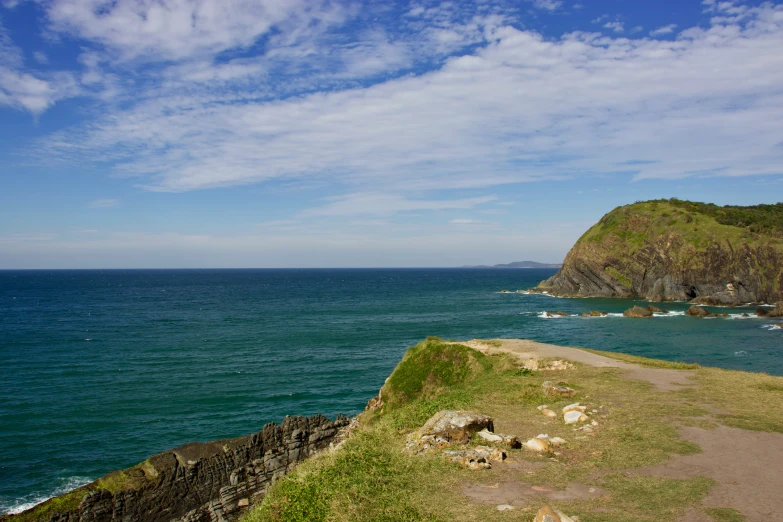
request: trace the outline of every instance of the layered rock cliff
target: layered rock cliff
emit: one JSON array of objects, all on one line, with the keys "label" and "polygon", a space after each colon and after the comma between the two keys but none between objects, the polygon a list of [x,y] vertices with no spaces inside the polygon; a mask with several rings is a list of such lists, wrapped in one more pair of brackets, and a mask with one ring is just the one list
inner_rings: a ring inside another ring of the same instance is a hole
[{"label": "layered rock cliff", "polygon": [[540,283],[538,288],[555,295],[587,297],[640,297],[652,301],[690,301],[701,304],[734,305],[745,303],[772,303],[783,300],[783,203],[750,207],[726,207],[676,200],[658,200],[637,203],[617,208],[606,215],[580,238],[568,254],[561,269],[552,277]]},{"label": "layered rock cliff", "polygon": [[259,433],[240,438],[206,443],[193,443],[154,456],[132,468],[112,473],[71,493],[55,498],[18,515],[0,516],[0,522],[44,521],[59,522],[229,522],[237,519],[239,514],[263,495],[271,482],[287,473],[292,466],[335,441],[340,429],[350,425],[350,419],[340,416],[334,421],[317,414],[313,417],[286,417],[280,426],[268,423]]}]

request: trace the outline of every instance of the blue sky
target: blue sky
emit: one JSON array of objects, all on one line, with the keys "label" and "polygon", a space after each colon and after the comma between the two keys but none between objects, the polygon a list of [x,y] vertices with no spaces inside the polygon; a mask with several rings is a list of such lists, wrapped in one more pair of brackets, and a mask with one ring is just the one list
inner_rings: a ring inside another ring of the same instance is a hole
[{"label": "blue sky", "polygon": [[0,268],[449,266],[522,260],[559,261],[584,230],[615,206],[645,199],[674,197],[725,204],[756,204],[783,201],[783,6],[780,2],[732,1],[523,0],[512,2],[368,2],[301,0],[0,0]]}]

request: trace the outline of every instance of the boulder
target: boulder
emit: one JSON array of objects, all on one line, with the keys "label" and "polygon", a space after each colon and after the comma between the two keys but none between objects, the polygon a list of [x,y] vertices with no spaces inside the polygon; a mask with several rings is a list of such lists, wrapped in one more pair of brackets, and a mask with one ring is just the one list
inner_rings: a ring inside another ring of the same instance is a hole
[{"label": "boulder", "polygon": [[607,312],[603,312],[592,310],[589,312],[589,316],[594,317],[602,317],[607,315]]},{"label": "boulder", "polygon": [[469,442],[472,435],[482,430],[494,431],[493,418],[479,413],[459,410],[443,410],[434,415],[420,428],[408,435],[407,440],[407,447],[419,451],[424,451],[434,447],[442,448],[454,443],[465,444]]},{"label": "boulder", "polygon": [[635,306],[631,308],[624,311],[623,314],[624,317],[639,318],[647,318],[653,316],[653,312],[647,308],[643,308],[639,306]]},{"label": "boulder", "polygon": [[713,315],[711,312],[702,307],[693,305],[685,313],[685,315],[693,317],[708,317]]},{"label": "boulder", "polygon": [[538,452],[550,453],[555,448],[566,442],[564,439],[557,437],[550,437],[546,434],[540,434],[535,437],[525,442],[523,446],[527,449]]},{"label": "boulder", "polygon": [[455,463],[470,469],[487,469],[491,468],[491,461],[502,462],[507,456],[506,452],[499,448],[492,448],[484,446],[479,446],[469,449],[444,451],[444,457],[447,461]]},{"label": "boulder", "polygon": [[565,412],[563,417],[565,424],[573,424],[579,422],[585,422],[589,420],[589,418],[582,411],[576,410]]},{"label": "boulder", "polygon": [[546,505],[537,512],[534,522],[575,522],[573,518],[569,517],[561,512],[552,508],[548,505]]},{"label": "boulder", "polygon": [[494,443],[506,446],[513,449],[517,449],[521,447],[521,443],[517,437],[508,435],[494,433],[485,429],[476,433],[477,436],[488,442]]},{"label": "boulder", "polygon": [[762,307],[757,307],[755,313],[755,315],[760,317],[764,317],[768,316],[769,312],[768,310]]},{"label": "boulder", "polygon": [[558,397],[568,398],[572,397],[576,394],[576,390],[573,389],[560,383],[555,384],[551,381],[547,381],[542,384],[542,386],[547,394]]},{"label": "boulder", "polygon": [[547,408],[541,410],[541,413],[546,416],[552,418],[554,418],[558,416],[557,413],[549,409],[545,409]]},{"label": "boulder", "polygon": [[773,317],[777,318],[779,317],[783,317],[783,302],[778,302],[773,310],[767,313],[766,317]]},{"label": "boulder", "polygon": [[546,316],[551,317],[566,317],[571,315],[567,313],[562,311],[557,311],[551,312],[553,311],[549,311],[545,312]]},{"label": "boulder", "polygon": [[659,313],[668,314],[669,312],[670,311],[666,310],[660,308],[653,305],[648,305],[647,310],[654,313]]}]

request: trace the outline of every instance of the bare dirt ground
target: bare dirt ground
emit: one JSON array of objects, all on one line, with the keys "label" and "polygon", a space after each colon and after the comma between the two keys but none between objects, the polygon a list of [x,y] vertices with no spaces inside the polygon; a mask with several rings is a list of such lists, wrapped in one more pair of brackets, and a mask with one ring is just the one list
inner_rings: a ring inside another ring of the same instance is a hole
[{"label": "bare dirt ground", "polygon": [[[629,470],[631,474],[686,478],[697,476],[709,477],[717,483],[703,503],[704,507],[734,508],[744,515],[748,522],[767,522],[783,519],[783,434],[746,430],[719,425],[714,430],[687,426],[680,428],[681,437],[696,444],[702,449],[702,453],[685,456],[675,456],[659,466]],[[461,343],[488,354],[503,352],[514,354],[524,361],[532,359],[557,358],[600,367],[614,367],[622,369],[626,378],[650,382],[660,391],[670,391],[698,385],[694,379],[696,371],[649,368],[613,359],[574,348],[564,347],[523,340],[504,339],[499,346],[479,341]],[[478,503],[502,503],[523,506],[526,500],[535,495],[550,498],[589,498],[598,491],[589,492],[583,485],[575,484],[564,491],[541,491],[521,482],[499,483],[497,488],[468,487],[463,493]],[[691,522],[711,522],[712,518],[693,508],[680,520]],[[782,405],[769,405],[777,409]]]}]

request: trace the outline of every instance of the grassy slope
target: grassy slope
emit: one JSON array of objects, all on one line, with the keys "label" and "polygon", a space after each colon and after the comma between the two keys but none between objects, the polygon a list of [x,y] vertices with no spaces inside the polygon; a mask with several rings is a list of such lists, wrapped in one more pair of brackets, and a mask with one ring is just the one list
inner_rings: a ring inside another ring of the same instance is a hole
[{"label": "grassy slope", "polygon": [[[763,205],[756,207],[727,207],[726,214],[719,214],[721,207],[678,200],[652,200],[619,207],[607,214],[581,237],[578,242],[600,242],[612,235],[622,241],[624,250],[631,253],[646,245],[651,239],[673,232],[681,234],[687,243],[699,250],[717,241],[723,243],[727,241],[734,246],[745,243],[752,247],[767,244],[783,246],[783,205]],[[736,226],[746,222],[751,224],[745,226]],[[758,207],[764,207],[769,209],[759,211]],[[724,219],[727,214],[733,219]],[[726,224],[732,220],[735,224]]]},{"label": "grassy slope", "polygon": [[[263,503],[245,517],[244,522],[281,521],[465,521],[472,520],[507,521],[529,519],[545,500],[533,500],[527,510],[500,512],[493,506],[472,505],[460,494],[461,486],[471,483],[490,485],[517,479],[530,484],[562,488],[573,480],[611,490],[609,498],[559,503],[558,507],[586,522],[655,521],[675,520],[688,506],[697,506],[713,485],[708,478],[697,477],[685,480],[627,475],[624,470],[663,462],[673,454],[691,454],[700,449],[678,438],[676,425],[715,426],[715,422],[742,428],[783,432],[783,413],[763,409],[765,404],[779,403],[783,397],[783,378],[706,368],[696,368],[699,387],[672,392],[656,392],[648,383],[623,379],[617,369],[582,366],[556,374],[580,392],[579,399],[592,406],[602,406],[597,435],[580,439],[571,428],[542,416],[535,408],[539,403],[561,408],[568,400],[554,401],[542,394],[541,382],[552,378],[552,373],[526,374],[507,355],[485,356],[462,346],[453,346],[432,337],[411,349],[385,385],[383,395],[390,398],[381,411],[363,414],[360,430],[337,452],[323,455],[303,463],[294,472],[274,485]],[[530,466],[527,471],[499,465],[490,470],[470,471],[445,462],[438,454],[414,456],[404,451],[405,435],[425,422],[434,413],[445,408],[466,408],[493,415],[497,431],[526,439],[540,433],[563,437],[569,442],[556,459],[518,450],[511,451],[511,459]],[[736,511],[720,507],[707,513],[716,521],[743,520]],[[675,363],[634,358],[633,362],[659,367],[683,368]],[[716,406],[726,413],[710,418],[708,406]]]}]

